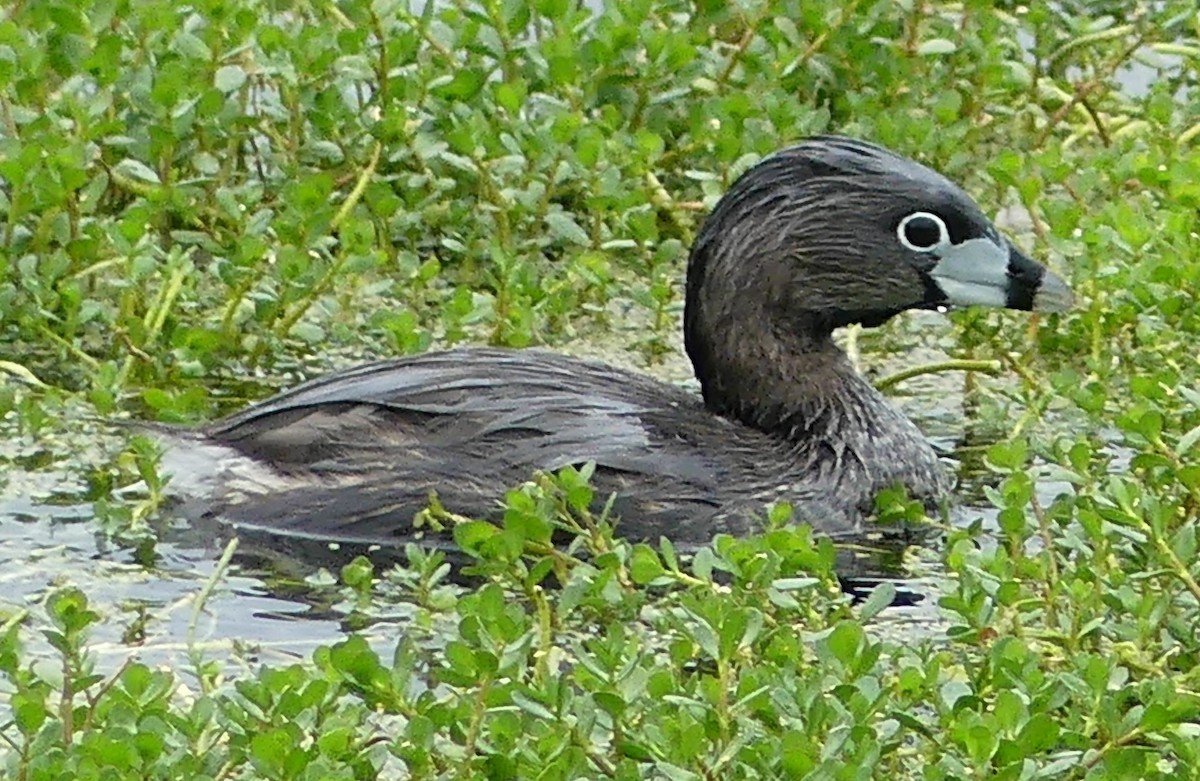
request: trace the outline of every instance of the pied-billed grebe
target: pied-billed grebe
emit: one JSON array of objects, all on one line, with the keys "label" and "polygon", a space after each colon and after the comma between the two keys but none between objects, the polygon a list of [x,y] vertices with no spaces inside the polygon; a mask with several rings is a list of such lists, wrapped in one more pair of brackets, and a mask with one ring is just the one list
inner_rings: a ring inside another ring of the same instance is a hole
[{"label": "pied-billed grebe", "polygon": [[1004,239],[966,193],[940,174],[878,146],[844,137],[814,137],[766,158],[739,178],[704,223],[688,260],[684,325],[687,346],[704,398],[644,375],[545,351],[467,348],[403,357],[324,376],[196,430],[173,429],[176,469],[202,468],[211,490],[207,510],[238,527],[309,540],[394,546],[412,539],[414,514],[426,507],[432,489],[449,511],[479,518],[497,517],[504,492],[534,472],[593,461],[597,503],[615,492],[616,531],[627,538],[655,540],[661,535],[686,545],[708,542],[718,532],[741,534],[755,531],[767,503],[785,499],[817,533],[840,536],[861,532],[878,490],[899,483],[915,497],[935,499],[950,483],[931,447],[916,426],[857,374],[830,337],[835,328],[855,323],[876,327],[904,310],[973,305],[1052,311],[1068,308],[1073,296],[1065,283]]}]

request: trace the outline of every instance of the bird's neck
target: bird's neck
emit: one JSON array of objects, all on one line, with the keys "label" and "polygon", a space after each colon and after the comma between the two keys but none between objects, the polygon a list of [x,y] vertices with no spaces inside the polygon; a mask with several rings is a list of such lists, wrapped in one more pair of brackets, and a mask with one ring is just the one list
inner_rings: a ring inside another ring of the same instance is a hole
[{"label": "bird's neck", "polygon": [[879,405],[878,392],[856,372],[846,356],[834,343],[829,332],[816,329],[791,332],[784,335],[758,331],[754,337],[738,338],[735,333],[726,333],[723,345],[712,345],[704,360],[695,362],[707,407],[715,412],[779,437],[806,442],[821,438],[833,428],[844,436],[851,429],[869,430],[872,416]]}]

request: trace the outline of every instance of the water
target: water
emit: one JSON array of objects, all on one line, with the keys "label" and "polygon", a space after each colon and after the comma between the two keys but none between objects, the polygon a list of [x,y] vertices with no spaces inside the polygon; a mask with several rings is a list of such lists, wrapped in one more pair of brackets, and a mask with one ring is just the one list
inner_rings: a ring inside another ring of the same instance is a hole
[{"label": "water", "polygon": [[[100,668],[115,668],[133,653],[149,664],[183,665],[189,635],[209,654],[235,659],[306,656],[318,644],[336,641],[344,634],[337,618],[308,619],[318,613],[310,603],[277,595],[261,575],[243,572],[237,567],[220,580],[202,611],[195,615],[195,600],[215,571],[220,551],[159,543],[152,565],[142,564],[137,549],[110,542],[94,521],[92,502],[63,503],[65,495],[80,488],[69,472],[53,469],[31,472],[11,467],[6,472],[7,484],[0,493],[0,616],[6,619],[26,608],[36,612],[47,594],[66,585],[81,587],[101,617],[93,637]],[[1,459],[14,441],[6,435]],[[315,588],[309,599],[320,598],[321,590]]]}]

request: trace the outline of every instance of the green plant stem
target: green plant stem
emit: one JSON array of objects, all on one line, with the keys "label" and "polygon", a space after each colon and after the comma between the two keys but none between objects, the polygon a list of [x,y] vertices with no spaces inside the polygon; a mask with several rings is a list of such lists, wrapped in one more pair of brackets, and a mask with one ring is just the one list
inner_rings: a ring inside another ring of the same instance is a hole
[{"label": "green plant stem", "polygon": [[1113,58],[1091,79],[1076,86],[1074,93],[1071,98],[1052,114],[1042,128],[1034,144],[1035,148],[1042,146],[1056,127],[1069,115],[1072,110],[1095,91],[1105,84],[1107,80],[1145,45],[1147,36],[1143,32],[1132,43]]},{"label": "green plant stem", "polygon": [[1150,536],[1159,552],[1167,559],[1173,571],[1195,599],[1200,603],[1200,584],[1192,575],[1188,567],[1179,557],[1167,541],[1154,527],[1139,516],[1135,516],[1142,530]]},{"label": "green plant stem", "polygon": [[234,537],[227,544],[213,572],[194,599],[193,606],[187,629],[187,646],[189,659],[193,665],[201,688],[206,694],[210,693],[211,687],[202,669],[203,661],[200,650],[196,642],[196,635],[199,619],[206,603],[218,583],[224,577],[239,543],[239,538]]},{"label": "green plant stem", "polygon": [[459,767],[456,778],[468,778],[472,760],[476,753],[476,744],[479,736],[479,732],[486,710],[486,699],[491,687],[492,679],[490,675],[479,684],[476,692],[473,705],[471,718],[464,744],[465,757]]},{"label": "green plant stem", "polygon": [[929,374],[957,371],[980,372],[994,376],[1000,372],[1002,365],[1000,360],[954,359],[920,365],[897,372],[874,383],[876,388],[881,391],[918,376]]},{"label": "green plant stem", "polygon": [[359,202],[377,168],[381,156],[382,144],[377,141],[373,148],[367,165],[360,174],[353,189],[331,221],[330,230],[336,230]]},{"label": "green plant stem", "polygon": [[1056,594],[1060,580],[1059,568],[1055,552],[1054,538],[1047,519],[1046,514],[1039,501],[1035,492],[1030,501],[1031,508],[1037,521],[1045,553],[1047,568],[1049,574],[1045,604],[1047,623],[1053,626],[1057,626],[1057,615]]}]

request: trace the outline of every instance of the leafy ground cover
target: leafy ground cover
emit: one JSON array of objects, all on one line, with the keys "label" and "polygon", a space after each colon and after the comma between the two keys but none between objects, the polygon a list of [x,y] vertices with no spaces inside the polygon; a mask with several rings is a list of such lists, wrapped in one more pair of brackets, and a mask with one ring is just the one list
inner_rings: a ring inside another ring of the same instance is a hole
[{"label": "leafy ground cover", "polygon": [[[338,573],[349,630],[369,625],[380,603],[405,603],[408,618],[385,650],[354,632],[294,664],[256,664],[233,674],[194,646],[187,666],[98,665],[92,635],[106,608],[63,572],[44,598],[7,597],[0,634],[0,762],[9,778],[1003,778],[1171,779],[1200,777],[1200,581],[1195,532],[1200,511],[1200,18],[1192,0],[1140,3],[695,2],[624,0],[601,9],[561,0],[313,3],[17,0],[0,9],[0,371],[6,493],[36,474],[71,474],[49,500],[91,502],[95,534],[135,548],[149,578],[155,573],[156,455],[141,442],[105,438],[93,419],[120,415],[198,421],[350,360],[470,341],[509,345],[602,343],[613,358],[673,377],[682,263],[699,220],[732,179],[761,156],[807,133],[832,130],[870,137],[941,168],[1008,222],[1080,292],[1077,310],[1046,323],[997,312],[964,312],[915,330],[911,318],[852,336],[864,364],[918,340],[988,370],[953,376],[965,403],[952,423],[968,499],[994,512],[965,514],[930,554],[945,577],[935,605],[942,624],[913,641],[882,629],[893,585],[854,603],[837,588],[830,545],[783,527],[748,540],[721,539],[690,563],[663,549],[623,544],[586,513],[587,477],[571,471],[513,488],[504,530],[464,522],[458,539],[478,561],[479,587],[452,586],[441,558],[413,550],[409,568],[384,573],[359,560]],[[574,525],[590,563],[542,550],[550,524]],[[145,500],[112,493],[141,477],[153,488]],[[193,598],[198,611],[226,572],[227,559]],[[128,626],[133,652],[149,615]],[[899,499],[884,501],[887,516],[911,512]]]}]

